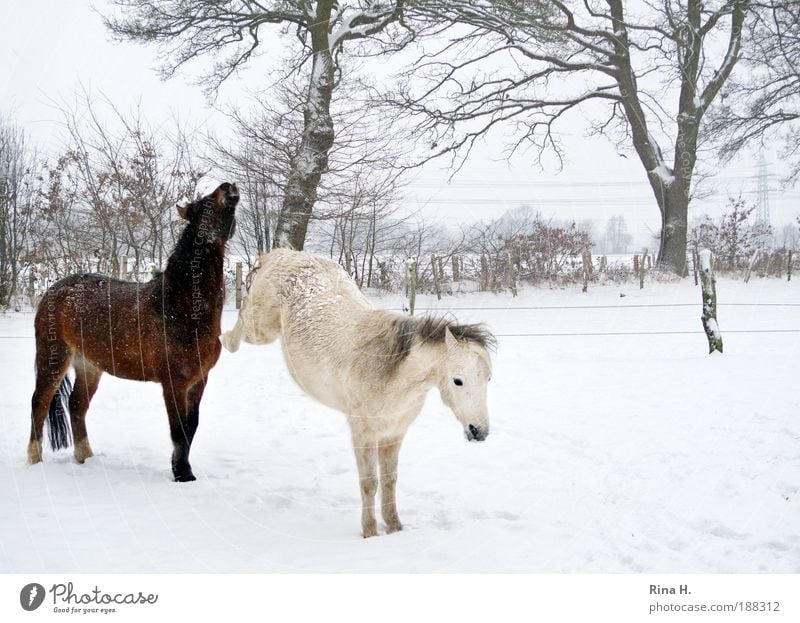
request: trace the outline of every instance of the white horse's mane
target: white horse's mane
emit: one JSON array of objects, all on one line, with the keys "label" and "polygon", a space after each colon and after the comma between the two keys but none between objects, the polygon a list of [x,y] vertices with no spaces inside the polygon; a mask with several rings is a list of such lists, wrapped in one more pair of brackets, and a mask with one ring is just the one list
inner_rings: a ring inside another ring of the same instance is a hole
[{"label": "white horse's mane", "polygon": [[445,342],[446,330],[450,332],[457,340],[478,345],[487,350],[494,350],[496,346],[496,339],[489,329],[483,323],[473,324],[461,324],[446,317],[439,317],[428,315],[413,317],[408,317],[392,315],[391,322],[392,339],[388,345],[387,361],[396,367],[407,357],[415,343],[426,343],[441,344]]}]

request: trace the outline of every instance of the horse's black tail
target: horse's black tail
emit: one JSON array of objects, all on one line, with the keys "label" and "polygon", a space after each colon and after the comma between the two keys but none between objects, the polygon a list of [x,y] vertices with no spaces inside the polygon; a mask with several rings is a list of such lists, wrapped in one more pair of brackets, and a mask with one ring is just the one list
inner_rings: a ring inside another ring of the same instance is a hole
[{"label": "horse's black tail", "polygon": [[47,425],[50,444],[53,451],[68,447],[72,444],[71,433],[71,427],[69,421],[68,401],[72,388],[72,384],[67,373],[65,375],[52,399],[46,421]]}]

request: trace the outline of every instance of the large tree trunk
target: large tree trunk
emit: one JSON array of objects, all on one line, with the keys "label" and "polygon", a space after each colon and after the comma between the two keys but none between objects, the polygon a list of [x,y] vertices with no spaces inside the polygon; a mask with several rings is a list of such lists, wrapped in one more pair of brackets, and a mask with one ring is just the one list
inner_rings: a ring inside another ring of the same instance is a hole
[{"label": "large tree trunk", "polygon": [[330,48],[328,28],[333,2],[320,0],[317,4],[316,23],[311,27],[313,60],[308,92],[304,108],[304,127],[298,152],[292,160],[290,173],[287,181],[283,205],[277,221],[274,247],[287,247],[299,250],[303,249],[309,221],[317,198],[317,186],[328,165],[328,154],[334,142],[334,129],[330,111],[331,98],[334,84],[334,63]]},{"label": "large tree trunk", "polygon": [[627,29],[622,0],[607,0],[614,20],[616,79],[619,87],[620,101],[630,128],[634,147],[645,170],[661,214],[662,226],[658,265],[663,270],[683,276],[687,274],[686,252],[688,209],[692,180],[697,154],[699,126],[704,114],[730,73],[738,58],[740,48],[742,25],[747,4],[746,0],[739,0],[732,3],[731,32],[728,52],[724,61],[701,93],[698,82],[703,54],[703,40],[716,21],[711,19],[703,27],[702,20],[702,1],[689,0],[686,5],[686,24],[684,29],[677,29],[673,34],[678,51],[681,87],[679,96],[677,120],[678,130],[675,142],[673,162],[669,166],[661,150],[648,130],[631,60]]},{"label": "large tree trunk", "polygon": [[675,148],[675,155],[672,169],[673,173],[671,181],[665,189],[663,203],[659,202],[662,216],[662,231],[658,262],[661,269],[683,276],[688,275],[688,270],[686,253],[687,249],[688,207],[690,202],[691,186],[696,159],[698,131],[701,114],[690,101],[685,103],[682,95],[681,102],[681,112]]},{"label": "large tree trunk", "polygon": [[659,252],[657,260],[659,267],[663,270],[683,276],[687,274],[687,263],[686,259],[687,237],[688,196],[681,194],[670,189],[665,198],[664,206],[660,206],[662,210],[662,232]]}]

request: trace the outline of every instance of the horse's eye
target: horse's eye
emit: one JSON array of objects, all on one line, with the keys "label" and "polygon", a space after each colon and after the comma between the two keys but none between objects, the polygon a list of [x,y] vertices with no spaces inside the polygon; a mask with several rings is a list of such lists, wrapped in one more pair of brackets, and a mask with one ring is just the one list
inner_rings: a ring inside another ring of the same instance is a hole
[{"label": "horse's eye", "polygon": [[456,386],[463,386],[463,382],[462,380],[458,378],[454,378],[453,381]]}]

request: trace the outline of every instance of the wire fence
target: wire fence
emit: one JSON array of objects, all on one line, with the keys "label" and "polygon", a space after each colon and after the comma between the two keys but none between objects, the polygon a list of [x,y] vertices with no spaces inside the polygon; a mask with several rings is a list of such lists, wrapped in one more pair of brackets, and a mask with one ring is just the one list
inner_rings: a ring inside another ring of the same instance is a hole
[{"label": "wire fence", "polygon": [[[463,307],[429,308],[425,311],[478,311],[489,310],[493,311],[536,310],[559,310],[578,309],[582,310],[601,309],[628,309],[651,308],[682,307],[702,307],[701,303],[664,303],[660,304],[594,305],[560,306],[497,306],[475,307]],[[723,307],[800,307],[800,303],[725,303]]]},{"label": "wire fence", "polygon": [[[692,307],[701,308],[701,303],[673,303],[622,304],[574,305],[510,306],[466,306],[437,308],[432,307],[423,311],[430,312],[471,311],[524,311],[634,309]],[[496,333],[495,336],[500,338],[583,337],[655,336],[686,335],[705,335],[704,330],[611,331],[555,332]],[[789,334],[800,333],[800,329],[725,329],[722,334]],[[732,302],[725,304],[725,307],[754,307],[793,308],[800,307],[800,303],[770,303],[758,302],[754,303]],[[35,335],[0,335],[0,339],[34,339]],[[26,310],[15,313],[32,314],[35,310]],[[223,311],[236,312],[236,308],[228,308]]]},{"label": "wire fence", "polygon": [[[702,330],[683,331],[679,330],[670,330],[666,331],[641,331],[619,332],[614,331],[602,332],[568,332],[546,333],[494,333],[496,338],[528,338],[551,337],[607,337],[630,336],[656,336],[679,335],[706,335]],[[732,334],[789,334],[800,333],[800,329],[729,329],[722,331],[723,335]],[[35,335],[0,335],[0,339],[7,339],[11,340],[20,339],[35,339]]]},{"label": "wire fence", "polygon": [[[619,336],[649,336],[672,335],[700,335],[705,336],[704,331],[700,330],[694,331],[649,331],[627,332],[583,332],[569,333],[565,332],[561,333],[496,333],[495,337],[511,338],[512,337],[527,337],[531,338],[538,337],[596,337]],[[747,329],[737,330],[723,330],[722,335],[733,334],[763,334],[800,333],[800,329]]]},{"label": "wire fence", "polygon": [[[438,308],[432,307],[424,310],[428,312],[473,311],[511,311],[586,310],[672,308],[702,308],[701,302],[682,302],[676,303],[569,305],[513,306],[489,306],[479,307],[465,306]],[[692,330],[612,331],[556,332],[495,333],[497,338],[535,338],[558,337],[609,337],[632,336],[706,335],[702,329]],[[789,334],[800,333],[800,329],[725,329],[722,334]],[[800,303],[782,303],[758,302],[752,303],[732,302],[726,303],[724,307],[758,307],[781,308],[800,308]]]}]

